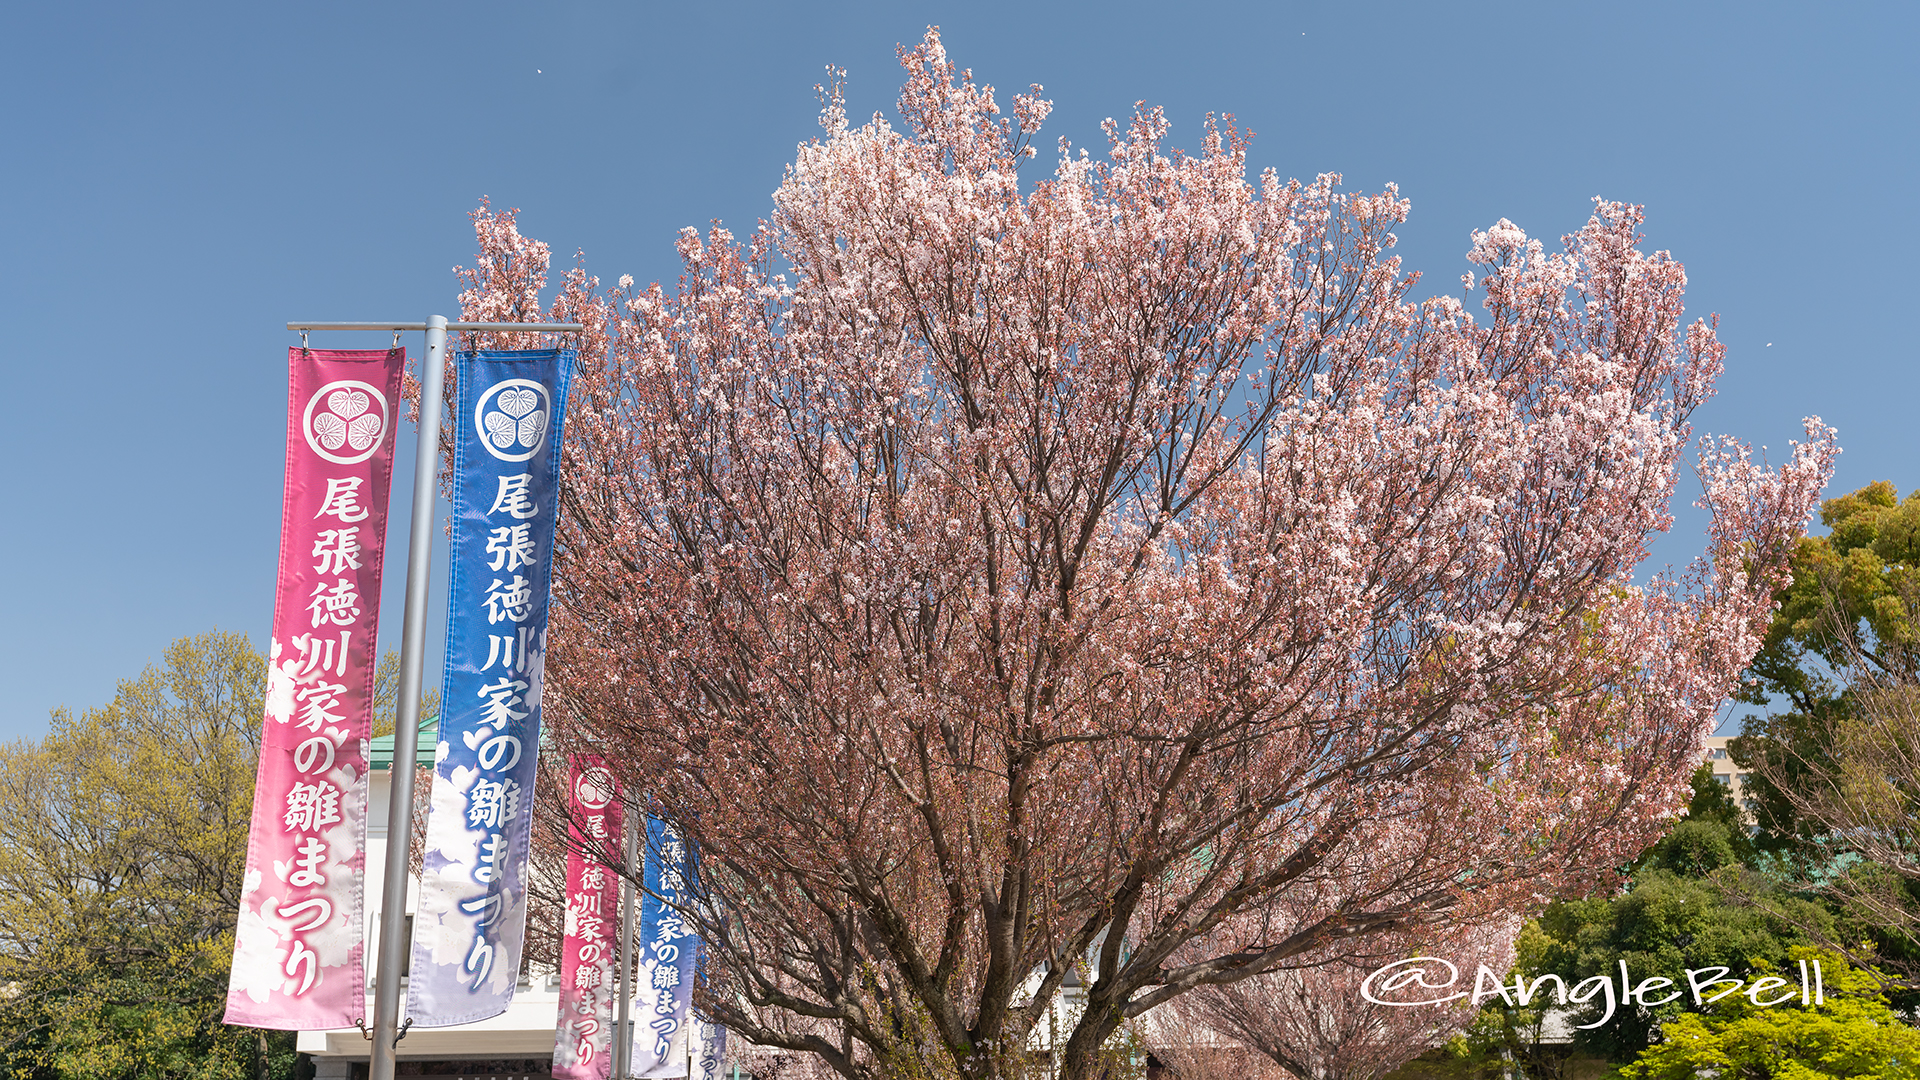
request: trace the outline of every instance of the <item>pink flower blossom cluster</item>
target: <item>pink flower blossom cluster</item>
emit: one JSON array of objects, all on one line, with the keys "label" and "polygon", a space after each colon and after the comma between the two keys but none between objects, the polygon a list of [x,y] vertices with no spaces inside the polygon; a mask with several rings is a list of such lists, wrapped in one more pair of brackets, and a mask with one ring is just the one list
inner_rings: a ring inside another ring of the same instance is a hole
[{"label": "pink flower blossom cluster", "polygon": [[[713,904],[698,909],[711,957],[704,1008],[754,1042],[810,1050],[850,1077],[906,1046],[976,1073],[1033,1042],[1071,970],[1086,972],[1086,1006],[1056,1049],[1062,1075],[1085,1076],[1118,1025],[1195,986],[1229,983],[1350,942],[1453,918],[1472,925],[1608,879],[1676,813],[1705,736],[1766,627],[1774,591],[1838,450],[1817,419],[1776,469],[1723,438],[1700,444],[1707,550],[1689,570],[1637,583],[1722,359],[1712,324],[1684,319],[1682,265],[1641,248],[1641,209],[1600,200],[1586,225],[1551,247],[1504,220],[1473,237],[1468,298],[1409,299],[1415,279],[1390,252],[1409,205],[1393,188],[1370,195],[1248,171],[1248,134],[1210,121],[1194,154],[1169,150],[1167,118],[1142,106],[1097,155],[1062,144],[1051,176],[1022,174],[1050,102],[1022,95],[1009,119],[931,35],[904,53],[903,123],[850,123],[837,84],[824,91],[823,136],[799,148],[765,220],[742,239],[720,227],[682,233],[678,283],[608,290],[575,268],[546,314],[586,324],[556,564],[550,707],[566,749],[603,755],[698,843]],[[484,206],[462,311],[468,319],[536,318],[550,253]]]}]

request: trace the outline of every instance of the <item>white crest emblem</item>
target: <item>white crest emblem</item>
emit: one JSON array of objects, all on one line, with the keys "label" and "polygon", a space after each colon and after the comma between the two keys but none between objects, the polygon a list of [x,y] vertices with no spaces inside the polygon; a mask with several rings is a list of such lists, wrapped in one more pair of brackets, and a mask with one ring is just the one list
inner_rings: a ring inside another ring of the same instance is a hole
[{"label": "white crest emblem", "polygon": [[549,392],[545,386],[533,380],[507,379],[493,385],[481,394],[475,410],[476,429],[486,450],[498,459],[512,462],[527,461],[543,446],[550,412]]},{"label": "white crest emblem", "polygon": [[590,810],[603,809],[612,802],[615,784],[608,770],[603,767],[596,766],[583,769],[575,780],[574,797],[583,808]]},{"label": "white crest emblem", "polygon": [[340,464],[354,464],[368,459],[381,444],[387,427],[387,403],[381,390],[367,383],[353,380],[341,380],[327,384],[314,394],[305,407],[302,422],[303,434],[310,448],[323,459]]}]

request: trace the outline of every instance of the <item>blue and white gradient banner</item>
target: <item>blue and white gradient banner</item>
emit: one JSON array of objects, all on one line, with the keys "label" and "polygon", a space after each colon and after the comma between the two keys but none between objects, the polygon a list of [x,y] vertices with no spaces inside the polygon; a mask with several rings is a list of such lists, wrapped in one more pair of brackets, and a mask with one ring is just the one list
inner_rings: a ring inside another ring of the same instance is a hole
[{"label": "blue and white gradient banner", "polygon": [[697,1057],[698,1080],[724,1080],[728,1037],[728,1028],[701,1019],[698,1024],[702,1048]]},{"label": "blue and white gradient banner", "polygon": [[480,1020],[505,1012],[512,999],[521,963],[526,913],[525,879],[540,728],[543,672],[564,416],[575,354],[568,350],[459,353],[448,630],[438,745],[410,970],[407,1014],[416,1026],[441,1027]]},{"label": "blue and white gradient banner", "polygon": [[694,903],[695,861],[687,843],[669,823],[649,815],[647,822],[643,894],[640,899],[639,968],[636,983],[632,1061],[633,1076],[652,1078],[688,1076],[688,1037],[699,1033],[688,1030],[699,945],[698,938],[677,909]]}]

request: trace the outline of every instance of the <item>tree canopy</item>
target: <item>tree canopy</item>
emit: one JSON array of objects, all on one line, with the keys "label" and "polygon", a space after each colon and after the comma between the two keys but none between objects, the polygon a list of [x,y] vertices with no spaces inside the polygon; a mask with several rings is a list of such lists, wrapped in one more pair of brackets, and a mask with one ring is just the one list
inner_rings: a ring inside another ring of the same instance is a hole
[{"label": "tree canopy", "polygon": [[[222,1024],[255,783],[267,664],[244,635],[215,631],[177,639],[137,677],[122,681],[110,703],[78,714],[57,709],[46,737],[0,746],[0,1070],[20,1080],[261,1080],[292,1075],[296,1065],[293,1035]],[[389,652],[378,666],[373,707],[381,728],[391,731],[398,658]]]},{"label": "tree canopy", "polygon": [[1620,1080],[1692,1080],[1707,1075],[1733,1080],[1913,1080],[1920,1077],[1920,1032],[1900,1021],[1879,991],[1880,984],[1872,974],[1851,967],[1845,957],[1801,946],[1791,953],[1794,961],[1820,961],[1825,973],[1825,1003],[1807,1007],[1757,1008],[1736,995],[1716,1013],[1686,1012],[1665,1026],[1662,1041],[1619,1070]]},{"label": "tree canopy", "polygon": [[6,1070],[15,1077],[107,1078],[156,1077],[231,1080],[285,1072],[292,1065],[292,1039],[221,1024],[247,840],[265,676],[265,662],[242,635],[212,632],[172,642],[160,663],[122,683],[110,704],[80,714],[58,711],[46,738],[0,748],[0,977],[13,991],[0,1001],[0,1035]]},{"label": "tree canopy", "polygon": [[[1751,671],[1748,699],[1775,708],[1731,744],[1732,757],[1747,769],[1759,823],[1758,844],[1783,858],[1777,870],[1838,901],[1844,931],[1826,944],[1904,971],[1914,986],[1920,981],[1920,765],[1920,492],[1900,500],[1892,483],[1881,481],[1825,502],[1821,512],[1828,535],[1801,538],[1793,556],[1793,577]],[[1872,942],[1871,951],[1857,949],[1862,937]]]},{"label": "tree canopy", "polygon": [[[1623,961],[1632,972],[1676,979],[1684,970],[1723,966],[1738,979],[1756,970],[1772,972],[1792,967],[1790,949],[1808,943],[1802,925],[1832,928],[1831,916],[1809,900],[1782,895],[1773,899],[1780,910],[1762,910],[1724,892],[1713,877],[1717,871],[1739,866],[1743,849],[1749,860],[1755,857],[1744,843],[1747,831],[1725,790],[1704,766],[1694,775],[1691,811],[1635,863],[1629,888],[1619,894],[1558,901],[1538,921],[1543,938],[1527,954],[1520,973],[1530,979],[1554,972],[1570,980],[1615,974]],[[1604,1025],[1575,1032],[1576,1044],[1615,1061],[1628,1061],[1662,1038],[1663,1029],[1695,1008],[1685,997],[1662,1006],[1619,1005]],[[1597,1000],[1571,1011],[1575,1026],[1600,1021],[1605,1005]]]},{"label": "tree canopy", "polygon": [[[1640,250],[1640,209],[1606,202],[1555,252],[1504,220],[1474,236],[1470,296],[1416,301],[1391,246],[1408,206],[1395,191],[1348,194],[1330,174],[1304,183],[1248,174],[1246,133],[1210,122],[1194,155],[1171,150],[1157,109],[1110,126],[1104,156],[1063,151],[1050,177],[1021,176],[1049,106],[1036,89],[1002,107],[929,37],[904,53],[903,125],[849,123],[836,88],[825,91],[824,136],[799,150],[767,220],[742,240],[720,227],[682,235],[679,285],[609,291],[576,268],[546,314],[586,324],[563,494],[548,690],[561,743],[615,760],[700,847],[710,903],[691,908],[711,957],[703,1007],[751,1041],[809,1051],[849,1078],[879,1074],[906,1057],[943,1076],[1025,1071],[1031,1039],[1075,965],[1087,964],[1086,1006],[1051,1054],[1061,1076],[1086,1077],[1121,1024],[1192,988],[1275,972],[1343,941],[1516,906],[1613,876],[1680,806],[1703,733],[1751,656],[1835,448],[1821,425],[1773,472],[1723,438],[1700,443],[1710,548],[1686,575],[1632,585],[1723,357],[1711,324],[1684,319],[1680,264]],[[462,310],[469,320],[539,317],[548,252],[486,208]]]},{"label": "tree canopy", "polygon": [[1744,738],[1732,746],[1737,761],[1750,768],[1765,758],[1762,743],[1778,745],[1783,752],[1749,784],[1762,827],[1761,842],[1768,849],[1805,855],[1827,826],[1798,812],[1788,792],[1808,789],[1812,775],[1832,763],[1832,739],[1859,710],[1857,686],[1864,680],[1883,685],[1920,686],[1920,624],[1916,624],[1916,602],[1920,600],[1920,491],[1901,500],[1892,482],[1877,481],[1853,492],[1823,502],[1820,515],[1828,535],[1801,537],[1792,559],[1792,580],[1779,596],[1780,608],[1751,667],[1742,700],[1775,710],[1749,723]]}]

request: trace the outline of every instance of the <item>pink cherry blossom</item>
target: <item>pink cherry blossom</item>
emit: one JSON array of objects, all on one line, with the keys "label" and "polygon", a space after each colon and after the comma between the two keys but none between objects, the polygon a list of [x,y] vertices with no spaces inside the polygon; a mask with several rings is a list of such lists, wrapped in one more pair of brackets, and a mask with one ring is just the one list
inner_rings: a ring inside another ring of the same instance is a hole
[{"label": "pink cherry blossom", "polygon": [[[1599,200],[1587,225],[1551,246],[1503,220],[1472,237],[1472,296],[1417,301],[1393,248],[1406,199],[1248,171],[1249,134],[1210,120],[1193,154],[1170,151],[1166,116],[1142,105],[1095,155],[1062,144],[1051,176],[1021,173],[1048,104],[1034,87],[1008,117],[930,35],[903,55],[902,125],[848,120],[836,83],[824,92],[823,135],[798,149],[766,219],[739,237],[721,226],[682,233],[678,282],[607,292],[577,267],[543,307],[549,250],[518,233],[513,213],[476,212],[481,258],[465,275],[464,318],[583,321],[557,558],[548,705],[560,750],[602,755],[700,845],[711,905],[694,909],[710,950],[702,1007],[751,1042],[811,1052],[846,1077],[879,1076],[909,1058],[944,1076],[1001,1077],[1044,1048],[1062,1077],[1088,1077],[1121,1025],[1195,987],[1225,985],[1440,921],[1475,926],[1607,880],[1679,809],[1702,742],[1766,626],[1773,591],[1838,451],[1819,420],[1775,469],[1719,437],[1697,444],[1710,528],[1703,557],[1679,575],[1639,576],[1694,440],[1687,418],[1710,395],[1724,355],[1711,323],[1685,321],[1681,264],[1641,250],[1641,209]],[[1041,1031],[1073,969],[1086,973],[1086,1007],[1055,1040]]]}]

